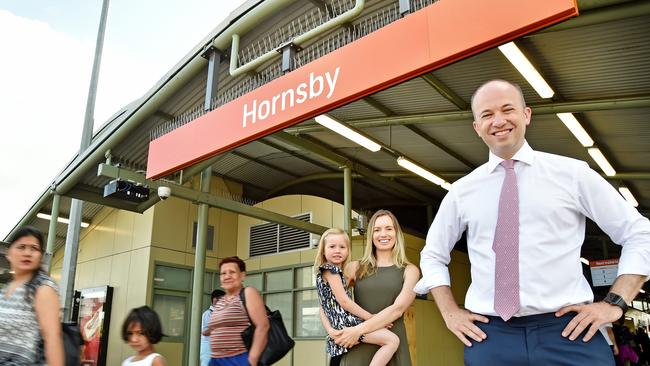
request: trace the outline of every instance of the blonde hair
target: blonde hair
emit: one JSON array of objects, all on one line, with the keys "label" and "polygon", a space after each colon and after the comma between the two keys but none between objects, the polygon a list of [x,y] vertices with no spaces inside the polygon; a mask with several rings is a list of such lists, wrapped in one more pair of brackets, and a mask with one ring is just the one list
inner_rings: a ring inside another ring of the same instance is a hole
[{"label": "blonde hair", "polygon": [[363,256],[359,261],[359,266],[356,275],[357,280],[373,275],[377,271],[376,250],[373,241],[373,236],[376,220],[380,217],[387,216],[392,220],[395,231],[395,244],[392,250],[392,263],[399,268],[403,268],[410,263],[406,257],[405,248],[405,241],[402,230],[396,218],[393,213],[387,210],[380,209],[373,214],[369,221],[364,252]]},{"label": "blonde hair", "polygon": [[315,272],[318,272],[320,267],[327,262],[324,252],[325,244],[326,239],[330,236],[335,235],[342,235],[345,239],[349,250],[348,255],[340,266],[344,269],[349,260],[351,253],[351,242],[349,237],[347,233],[343,230],[339,228],[332,228],[327,230],[321,235],[318,246],[317,251],[316,257],[314,263],[314,268]]}]

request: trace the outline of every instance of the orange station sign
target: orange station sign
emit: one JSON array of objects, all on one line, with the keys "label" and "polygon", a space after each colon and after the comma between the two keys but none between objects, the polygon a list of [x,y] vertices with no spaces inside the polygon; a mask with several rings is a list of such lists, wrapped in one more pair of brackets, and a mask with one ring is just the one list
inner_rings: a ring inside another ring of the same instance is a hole
[{"label": "orange station sign", "polygon": [[534,31],[577,15],[578,11],[575,0],[441,0],[431,5],[411,14],[274,80],[242,96],[151,142],[149,146],[147,178],[156,179],[221,153],[389,87],[491,48]]}]

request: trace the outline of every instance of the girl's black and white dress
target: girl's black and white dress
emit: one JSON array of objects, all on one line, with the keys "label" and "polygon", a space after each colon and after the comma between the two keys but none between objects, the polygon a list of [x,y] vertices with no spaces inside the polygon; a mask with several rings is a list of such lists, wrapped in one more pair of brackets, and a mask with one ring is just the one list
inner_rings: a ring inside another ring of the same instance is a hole
[{"label": "girl's black and white dress", "polygon": [[[333,328],[339,330],[345,327],[351,327],[360,324],[363,320],[343,309],[336,299],[329,284],[324,280],[323,275],[324,271],[329,271],[340,276],[342,283],[347,295],[352,299],[351,289],[348,288],[347,282],[344,277],[343,272],[339,267],[326,263],[320,267],[316,277],[316,285],[321,305],[330,323]],[[326,344],[327,351],[331,357],[338,356],[348,351],[347,349],[338,345],[328,335]]]}]

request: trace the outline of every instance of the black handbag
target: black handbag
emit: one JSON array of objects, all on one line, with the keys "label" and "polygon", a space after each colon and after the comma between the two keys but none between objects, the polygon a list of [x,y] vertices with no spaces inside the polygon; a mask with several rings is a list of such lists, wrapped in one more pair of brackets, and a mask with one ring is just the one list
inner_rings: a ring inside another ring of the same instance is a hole
[{"label": "black handbag", "polygon": [[[282,319],[282,316],[279,310],[272,311],[265,306],[269,322],[268,341],[259,361],[259,366],[268,366],[278,361],[283,357],[294,347],[295,343],[293,339],[289,336]],[[255,327],[251,320],[251,325],[240,334],[246,347],[249,351],[252,344]],[[240,290],[240,299],[250,321],[250,318],[246,305],[244,289]]]}]

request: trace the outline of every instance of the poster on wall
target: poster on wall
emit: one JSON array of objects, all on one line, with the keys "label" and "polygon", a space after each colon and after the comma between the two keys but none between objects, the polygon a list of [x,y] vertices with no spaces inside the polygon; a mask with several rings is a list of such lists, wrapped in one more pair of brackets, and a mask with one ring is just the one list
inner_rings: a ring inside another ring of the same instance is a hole
[{"label": "poster on wall", "polygon": [[103,286],[99,287],[80,289],[77,302],[78,309],[78,322],[84,343],[81,354],[81,366],[105,366],[108,341],[108,333],[110,322],[112,296],[113,288],[109,286]]}]

